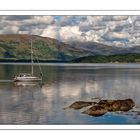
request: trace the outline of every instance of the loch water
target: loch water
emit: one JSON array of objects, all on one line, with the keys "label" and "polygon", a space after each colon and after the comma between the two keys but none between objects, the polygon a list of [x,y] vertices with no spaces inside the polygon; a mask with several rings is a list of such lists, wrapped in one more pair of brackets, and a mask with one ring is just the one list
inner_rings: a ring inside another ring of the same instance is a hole
[{"label": "loch water", "polygon": [[[47,64],[43,63],[41,66],[43,74],[43,81],[40,83],[14,83],[12,80],[13,76],[18,73],[23,73],[30,72],[30,64],[20,63],[22,64],[0,64],[0,124],[35,124],[50,125],[54,124],[59,125],[65,125],[69,124],[76,125],[81,124],[85,125],[100,124],[139,124],[140,122],[140,64],[58,64],[60,63],[54,64],[49,63]],[[103,115],[98,117],[90,116],[86,114],[81,113],[84,109],[79,110],[69,109],[63,109],[76,101],[92,101],[92,98],[95,98],[111,100],[132,99],[135,103],[134,109],[127,112],[109,112]],[[39,74],[39,68],[35,64],[34,69],[35,74]]]}]

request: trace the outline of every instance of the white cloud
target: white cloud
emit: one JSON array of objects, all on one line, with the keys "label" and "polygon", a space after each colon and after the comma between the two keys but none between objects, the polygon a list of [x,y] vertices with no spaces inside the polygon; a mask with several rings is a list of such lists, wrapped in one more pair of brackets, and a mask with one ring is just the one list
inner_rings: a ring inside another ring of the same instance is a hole
[{"label": "white cloud", "polygon": [[45,29],[44,29],[41,35],[41,36],[54,38],[58,39],[59,37],[59,29],[60,31],[59,27],[55,26],[49,26]]},{"label": "white cloud", "polygon": [[57,16],[57,19],[53,16],[32,16],[25,15],[21,16],[0,16],[0,34],[18,34],[16,33],[24,34],[26,33],[31,34],[40,35],[57,39],[61,41],[69,42],[72,41],[94,41],[104,43],[111,45],[122,46],[126,45],[126,43],[129,44],[134,45],[140,43],[139,39],[140,37],[139,33],[140,31],[140,16],[86,16]]},{"label": "white cloud", "polygon": [[114,38],[125,39],[130,37],[131,36],[127,33],[121,33],[113,32],[108,35],[112,36]]},{"label": "white cloud", "polygon": [[51,16],[33,16],[32,22],[35,23],[40,24],[44,23],[42,24],[50,24],[54,23],[54,18]]},{"label": "white cloud", "polygon": [[113,41],[111,45],[114,46],[120,47],[124,46],[124,43],[122,42],[117,41]]},{"label": "white cloud", "polygon": [[130,33],[124,31],[122,32],[114,32],[109,30],[101,37],[102,38],[98,41],[104,43],[111,46],[125,47],[129,47],[135,45],[133,44],[132,43],[132,38],[131,40],[132,37]]},{"label": "white cloud", "polygon": [[19,34],[30,34],[30,31],[19,31]]},{"label": "white cloud", "polygon": [[56,23],[57,25],[64,26],[70,26],[68,25],[73,26],[80,24],[78,23],[85,21],[87,18],[87,16],[72,16],[68,15],[70,16],[61,16],[60,20],[58,20],[60,21]]},{"label": "white cloud", "polygon": [[11,26],[13,27],[10,26],[6,26],[8,27],[4,27],[1,31],[0,29],[0,34],[17,34],[19,32],[19,28],[16,26]]},{"label": "white cloud", "polygon": [[79,31],[79,27],[77,26],[70,26],[58,27],[54,26],[54,27],[52,26],[47,27],[44,31],[43,30],[42,36],[47,36],[52,38],[56,38],[62,41],[69,41],[80,40],[78,41],[82,40],[81,32]]},{"label": "white cloud", "polygon": [[87,41],[98,42],[99,38],[100,40],[100,35],[96,34],[95,33],[92,29],[91,31],[86,32],[85,35],[85,41]]},{"label": "white cloud", "polygon": [[31,16],[33,17],[29,19],[25,19],[21,21],[21,24],[24,25],[32,25],[37,24],[35,25],[43,24],[50,25],[48,24],[53,24],[55,22],[52,16]]},{"label": "white cloud", "polygon": [[48,27],[43,31],[42,36],[47,36],[52,38],[56,38],[64,42],[77,41],[98,41],[99,37],[100,39],[99,35],[94,34],[94,31],[92,30],[85,33],[83,33],[79,30],[79,26],[71,26],[55,27],[50,26]]},{"label": "white cloud", "polygon": [[81,36],[81,32],[79,30],[79,26],[67,26],[60,28],[60,31],[59,31],[61,39],[65,40],[66,41],[70,41],[68,40],[74,41],[79,40],[77,41],[82,41],[83,37]]},{"label": "white cloud", "polygon": [[102,20],[103,18],[103,21],[121,21],[129,19],[128,18],[128,16],[122,16],[124,15],[119,16],[115,16],[109,15],[111,16],[103,16]]},{"label": "white cloud", "polygon": [[115,21],[119,21],[126,20],[128,19],[128,16],[113,16],[113,18],[111,18]]}]

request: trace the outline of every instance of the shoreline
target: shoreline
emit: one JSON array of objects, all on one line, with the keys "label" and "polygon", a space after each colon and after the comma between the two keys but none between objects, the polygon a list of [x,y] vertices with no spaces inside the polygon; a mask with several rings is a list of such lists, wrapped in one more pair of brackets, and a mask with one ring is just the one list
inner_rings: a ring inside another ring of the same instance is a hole
[{"label": "shoreline", "polygon": [[[98,69],[99,68],[136,68],[140,69],[140,64],[138,63],[61,63],[63,62],[59,63],[61,62],[53,63],[55,62],[51,63],[50,62],[48,63],[40,63],[41,66],[61,66],[59,67],[63,66],[62,67],[66,66],[71,67],[85,67],[85,69],[88,68],[92,67],[91,68],[91,69],[94,68]],[[13,63],[9,62],[7,62],[1,63],[0,61],[0,65],[29,65],[32,63],[26,62],[21,62],[23,63],[19,62],[15,62],[17,63],[11,62]],[[33,63],[34,66],[35,64],[35,66],[39,64],[37,63]]]}]

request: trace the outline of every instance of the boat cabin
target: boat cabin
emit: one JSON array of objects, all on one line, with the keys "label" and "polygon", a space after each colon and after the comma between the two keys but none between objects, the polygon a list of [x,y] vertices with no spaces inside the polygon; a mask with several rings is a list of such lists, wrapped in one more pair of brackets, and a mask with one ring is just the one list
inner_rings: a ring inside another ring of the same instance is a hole
[{"label": "boat cabin", "polygon": [[21,73],[16,77],[30,77],[33,76],[29,73]]}]

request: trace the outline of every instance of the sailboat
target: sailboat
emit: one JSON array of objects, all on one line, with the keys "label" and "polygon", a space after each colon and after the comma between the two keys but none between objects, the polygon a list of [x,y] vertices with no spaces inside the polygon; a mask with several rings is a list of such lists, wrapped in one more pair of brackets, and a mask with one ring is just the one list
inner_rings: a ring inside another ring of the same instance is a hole
[{"label": "sailboat", "polygon": [[[31,73],[19,73],[18,75],[14,76],[14,82],[37,82],[42,81],[42,72],[41,72],[40,73],[40,77],[34,75],[33,62],[34,64],[33,57],[33,52],[32,43],[32,39],[31,42]],[[41,70],[41,69],[40,67],[40,72]]]}]

